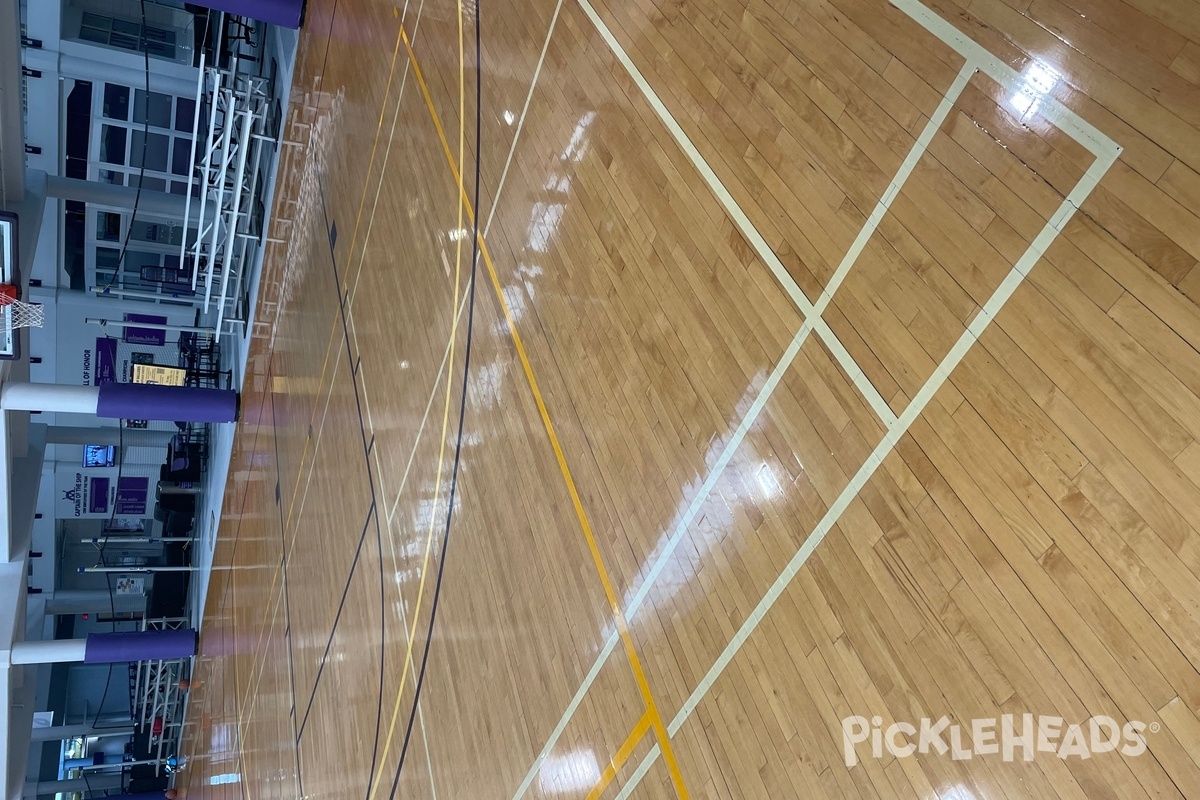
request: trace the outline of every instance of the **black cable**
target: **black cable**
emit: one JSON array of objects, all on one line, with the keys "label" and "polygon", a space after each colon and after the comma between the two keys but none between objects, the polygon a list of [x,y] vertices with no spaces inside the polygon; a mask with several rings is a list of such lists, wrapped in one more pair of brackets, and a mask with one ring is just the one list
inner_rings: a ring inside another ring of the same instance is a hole
[{"label": "black cable", "polygon": [[[103,287],[102,292],[106,295],[118,281],[127,252],[135,220],[139,209],[142,190],[145,176],[147,147],[149,138],[151,97],[150,92],[150,58],[146,38],[145,0],[140,0],[141,19],[140,44],[144,55],[145,95],[143,141],[140,162],[139,177],[130,219],[118,259],[109,282]],[[134,110],[136,113],[136,96],[135,94]]]},{"label": "black cable", "polygon": [[411,710],[401,751],[389,798],[394,800],[409,747],[423,687],[437,616],[452,525],[463,438],[473,333],[476,280],[480,246],[479,217],[482,213],[479,204],[481,173],[481,155],[482,57],[479,0],[474,0],[476,60],[476,118],[474,191],[473,206],[475,210],[473,221],[472,254],[463,378],[457,433],[441,552],[426,637]]},{"label": "black cable", "polygon": [[[150,59],[146,33],[145,0],[140,0],[141,29],[139,42],[144,58],[145,105],[144,111],[143,140],[137,188],[129,222],[120,253],[111,278],[102,289],[106,295],[119,279],[139,207],[146,169],[146,155],[149,138],[151,94],[150,89]],[[104,690],[97,708],[96,717],[85,736],[93,732],[107,730],[97,724],[111,687],[115,665],[110,663]],[[116,632],[115,592],[112,582],[111,573],[104,572],[110,607],[110,621],[112,632]],[[98,548],[100,566],[107,567],[105,552],[108,537],[104,536]],[[118,424],[118,450],[123,456],[124,446],[123,435],[124,427],[122,419]],[[119,488],[124,466],[123,457],[119,460],[116,482]],[[206,16],[206,23],[203,41],[207,42],[212,19],[211,14]],[[109,520],[109,529],[115,520],[117,508],[115,501]],[[91,791],[85,771],[83,775],[90,795]]]},{"label": "black cable", "polygon": [[[104,690],[97,708],[96,716],[88,732],[90,733],[100,729],[97,724],[112,683],[115,665],[110,662]],[[115,595],[110,573],[104,572],[110,607],[110,621],[112,632],[116,633]],[[118,420],[118,441],[117,450],[122,456],[119,461],[117,467],[116,485],[119,490],[124,465],[123,452],[124,448],[123,437],[123,420]],[[98,555],[101,567],[106,567],[105,552],[107,545],[107,536],[103,536],[98,548]],[[117,505],[115,501],[108,522],[109,529],[115,520]]]}]

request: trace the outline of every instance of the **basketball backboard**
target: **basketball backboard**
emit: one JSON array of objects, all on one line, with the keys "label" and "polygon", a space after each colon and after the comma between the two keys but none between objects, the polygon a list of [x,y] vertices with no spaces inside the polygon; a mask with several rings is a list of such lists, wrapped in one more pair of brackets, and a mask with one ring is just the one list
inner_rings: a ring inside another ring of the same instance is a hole
[{"label": "basketball backboard", "polygon": [[[10,212],[0,212],[0,283],[8,284],[19,287],[20,283],[18,253],[18,217]],[[12,327],[12,312],[10,308],[0,306],[0,359],[16,359],[20,353],[20,342],[19,333]]]}]

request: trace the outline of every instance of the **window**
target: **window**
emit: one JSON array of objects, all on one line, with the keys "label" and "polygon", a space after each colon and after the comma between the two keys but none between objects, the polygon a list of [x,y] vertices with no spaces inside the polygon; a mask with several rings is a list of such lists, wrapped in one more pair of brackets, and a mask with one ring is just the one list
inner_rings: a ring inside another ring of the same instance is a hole
[{"label": "window", "polygon": [[179,137],[175,137],[173,146],[171,172],[176,175],[183,176],[187,176],[189,172],[190,159],[191,153],[191,141]]},{"label": "window", "polygon": [[129,184],[132,188],[140,186],[144,189],[149,191],[166,192],[166,180],[158,177],[154,177],[150,175],[140,176],[136,173],[129,175]]},{"label": "window", "polygon": [[138,22],[121,19],[97,13],[83,12],[79,37],[81,40],[139,52],[145,51],[150,55],[172,60],[176,59],[176,31],[169,29],[159,28],[148,25],[144,27]]},{"label": "window", "polygon": [[[196,108],[194,99],[106,82],[95,95],[92,116],[94,122],[91,135],[100,141],[92,149],[94,162],[101,162],[89,172],[90,179],[105,183],[187,195],[186,178],[193,173],[191,130]],[[193,186],[193,196],[198,197],[201,189]],[[115,165],[126,169],[111,169],[104,165]]]},{"label": "window", "polygon": [[177,131],[190,133],[193,129],[193,124],[195,119],[196,105],[195,100],[190,98],[179,97],[176,102],[175,129]]},{"label": "window", "polygon": [[107,44],[111,28],[111,18],[91,13],[83,13],[80,38],[89,41]]},{"label": "window", "polygon": [[164,303],[188,304],[187,298],[193,295],[190,284],[191,264],[183,262],[179,254],[179,248],[183,240],[184,228],[178,221],[165,218],[157,219],[152,215],[130,217],[131,213],[97,208],[87,210],[89,223],[85,232],[86,248],[81,257],[85,286],[108,287],[133,290],[158,295]]},{"label": "window", "polygon": [[112,19],[109,44],[131,50],[140,50],[141,32],[141,24],[119,19]]},{"label": "window", "polygon": [[166,172],[168,163],[168,150],[171,138],[162,134],[152,132],[147,135],[142,129],[134,128],[132,132],[132,142],[130,152],[129,165],[138,168],[142,167],[144,157],[146,169],[158,172]]},{"label": "window", "polygon": [[[178,248],[182,241],[182,226],[178,224],[164,224],[144,221],[136,218],[132,224],[131,240],[138,242],[154,243]],[[178,254],[173,257],[178,262]]]},{"label": "window", "polygon": [[97,239],[110,242],[119,242],[121,239],[121,214],[104,211],[99,211],[97,214]]},{"label": "window", "polygon": [[105,83],[104,88],[103,108],[102,112],[104,117],[111,119],[128,120],[129,116],[129,87],[116,84]]},{"label": "window", "polygon": [[127,131],[125,127],[110,125],[102,125],[101,133],[100,160],[105,163],[124,165],[126,161],[126,153]]},{"label": "window", "polygon": [[[151,91],[149,95],[149,123],[152,127],[171,128],[172,107],[173,96]],[[136,124],[143,125],[147,122],[147,92],[139,88],[135,93],[134,116],[133,120]]]},{"label": "window", "polygon": [[116,248],[98,246],[96,250],[96,285],[102,287],[111,286],[115,281],[115,271],[120,258],[120,251]]}]

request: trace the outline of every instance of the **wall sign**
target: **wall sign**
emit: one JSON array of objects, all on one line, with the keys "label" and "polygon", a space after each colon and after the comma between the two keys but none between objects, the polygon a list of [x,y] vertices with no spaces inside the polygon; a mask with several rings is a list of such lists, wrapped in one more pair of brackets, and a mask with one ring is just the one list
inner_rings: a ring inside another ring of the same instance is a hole
[{"label": "wall sign", "polygon": [[148,477],[122,477],[117,484],[115,507],[115,514],[126,516],[138,516],[146,514],[149,481]]},{"label": "wall sign", "polygon": [[118,469],[114,467],[72,470],[56,472],[56,517],[61,519],[78,518],[108,518],[111,514],[112,505],[115,500],[115,488]]},{"label": "wall sign", "polygon": [[84,359],[84,373],[86,381],[90,365],[91,371],[92,385],[98,386],[107,383],[119,381],[117,354],[117,340],[105,337],[100,337],[95,340],[94,358],[89,359],[89,352],[85,350]]}]

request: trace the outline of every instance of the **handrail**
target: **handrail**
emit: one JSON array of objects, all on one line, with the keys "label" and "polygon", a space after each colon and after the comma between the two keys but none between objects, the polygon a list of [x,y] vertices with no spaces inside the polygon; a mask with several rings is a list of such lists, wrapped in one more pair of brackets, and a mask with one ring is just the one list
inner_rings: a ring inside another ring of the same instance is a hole
[{"label": "handrail", "polygon": [[[192,288],[193,292],[197,287],[199,263],[199,253],[201,234],[200,228],[205,218],[205,213],[208,191],[208,178],[211,167],[212,155],[214,149],[211,145],[216,130],[217,108],[221,91],[222,73],[217,70],[211,70],[215,77],[216,82],[213,89],[213,107],[210,111],[210,115],[208,136],[205,143],[205,155],[199,217],[193,262]],[[205,78],[202,72],[202,80]]]},{"label": "handrail", "polygon": [[[188,164],[190,169],[186,195],[183,223],[183,232],[180,248],[180,269],[186,262],[186,250],[188,235],[188,225],[196,168],[195,161],[200,119],[203,102],[203,89],[206,75],[205,66],[206,55],[202,50],[200,57],[192,133],[192,139]],[[201,211],[201,220],[204,218]]]}]

